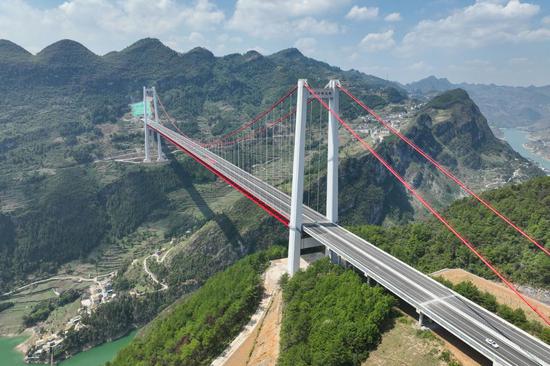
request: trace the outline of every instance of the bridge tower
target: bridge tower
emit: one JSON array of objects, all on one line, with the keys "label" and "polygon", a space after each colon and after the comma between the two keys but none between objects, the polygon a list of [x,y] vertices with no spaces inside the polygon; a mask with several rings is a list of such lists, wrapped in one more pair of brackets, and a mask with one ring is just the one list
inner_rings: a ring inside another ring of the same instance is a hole
[{"label": "bridge tower", "polygon": [[[296,120],[295,131],[291,201],[291,211],[289,225],[288,271],[291,276],[299,270],[300,255],[304,240],[302,227],[303,223],[303,200],[304,178],[305,138],[309,92],[305,87],[307,79],[299,79],[297,86]],[[339,148],[338,129],[338,121],[329,111],[328,116],[328,145],[327,168],[327,189],[326,216],[329,222],[337,223],[338,218],[338,152]],[[339,109],[338,80],[331,80],[324,89],[315,90],[315,93],[324,99],[328,99],[330,108],[338,113]]]},{"label": "bridge tower", "polygon": [[[150,140],[152,136],[154,142],[154,132],[148,128],[149,120],[150,116],[154,118],[154,122],[158,124],[159,123],[158,104],[158,98],[155,87],[149,88],[143,86],[143,106],[144,136],[144,147],[145,153],[144,162],[151,162],[150,151]],[[165,161],[166,159],[162,151],[161,138],[160,134],[157,133],[157,162]],[[151,115],[151,105],[152,104],[153,112]]]}]

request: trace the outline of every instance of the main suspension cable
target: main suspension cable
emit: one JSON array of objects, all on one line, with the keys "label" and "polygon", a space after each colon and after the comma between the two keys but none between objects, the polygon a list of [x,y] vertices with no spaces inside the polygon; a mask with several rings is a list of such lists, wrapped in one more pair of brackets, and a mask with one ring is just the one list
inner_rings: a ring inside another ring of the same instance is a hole
[{"label": "main suspension cable", "polygon": [[275,109],[279,105],[292,95],[297,90],[297,86],[293,86],[287,93],[268,108],[259,114],[254,118],[248,122],[242,125],[236,129],[230,132],[211,141],[205,142],[204,145],[207,146],[216,142],[224,141],[233,136],[247,129],[252,127],[265,116]]},{"label": "main suspension cable", "polygon": [[323,106],[326,110],[330,112],[349,133],[354,137],[397,179],[401,182],[406,189],[416,198],[420,201],[422,205],[448,229],[452,233],[494,273],[499,278],[528,306],[548,325],[550,325],[550,321],[515,288],[479,251],[466,239],[434,208],[418,192],[373,148],[354,130],[333,110],[324,102],[310,86],[306,82],[305,86],[308,90]]}]

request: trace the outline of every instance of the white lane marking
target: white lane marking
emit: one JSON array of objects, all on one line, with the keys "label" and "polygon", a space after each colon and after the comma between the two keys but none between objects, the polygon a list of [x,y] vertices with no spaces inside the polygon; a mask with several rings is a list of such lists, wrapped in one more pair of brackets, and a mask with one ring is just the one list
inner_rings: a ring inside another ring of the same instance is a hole
[{"label": "white lane marking", "polygon": [[[457,308],[452,306],[443,299],[440,303],[468,320],[473,324],[479,324],[481,329],[491,334],[496,338],[507,344],[510,348],[514,349],[518,352],[523,354],[528,358],[540,363],[545,364],[535,356],[527,352],[522,348],[501,334],[497,333],[492,327],[483,324],[478,320],[474,319],[468,314]],[[377,259],[363,250],[359,248],[348,240],[338,236],[330,230],[320,227],[335,238],[345,242],[350,246],[355,248],[366,256],[379,263],[391,271],[391,267]],[[428,294],[425,289],[402,274],[394,270],[393,273],[420,290]],[[480,342],[490,353],[498,357],[495,353],[484,344]],[[428,280],[435,281],[428,277],[426,276]],[[423,310],[429,310],[429,306]],[[343,227],[342,230],[347,231]],[[514,326],[510,324],[510,326]]]},{"label": "white lane marking", "polygon": [[[435,295],[410,280],[399,272],[393,271],[391,267],[367,253],[362,249],[353,244],[349,241],[339,236],[337,236],[329,230],[318,225],[318,227],[322,229],[327,233],[332,236],[343,241],[360,252],[361,252],[372,260],[380,264],[388,269],[399,277],[400,277],[429,296],[433,296],[433,300],[424,303],[426,303],[439,300],[445,298],[440,298],[434,297]],[[241,171],[248,175],[252,176],[253,180],[246,179],[246,181],[265,193],[266,197],[270,196],[276,201],[282,202],[283,206],[287,206],[289,205],[271,192],[267,191],[262,187],[265,183],[261,181],[257,178],[245,171]],[[358,237],[354,234],[338,226],[343,231],[357,237],[361,241],[365,242],[369,245],[381,252],[391,260],[396,260],[419,274],[423,279],[437,283],[435,280],[433,280],[427,276],[388,254],[375,246]],[[529,358],[533,359],[533,355],[527,353],[520,348],[505,337],[503,339],[501,334],[496,333],[493,329],[482,324],[482,329],[485,328],[500,340],[504,339],[504,343],[506,343],[513,349],[518,350]],[[441,300],[440,303],[447,307],[451,312],[455,312],[467,319],[473,324],[479,324],[480,322],[474,319],[468,314],[452,306],[444,300]],[[200,147],[198,155],[205,158],[210,154],[212,154],[217,158],[217,156],[206,149]],[[228,169],[229,175],[240,172],[234,172],[232,167],[227,167],[223,162],[222,164],[223,168]],[[304,216],[308,217],[310,220],[315,221],[306,214],[304,209]],[[201,150],[206,151],[206,154],[200,154]],[[253,181],[258,181],[262,183],[261,185]],[[451,291],[449,288],[444,287],[444,289]],[[306,209],[309,207],[304,205]],[[490,315],[494,317],[494,313]],[[537,361],[538,357],[534,357]],[[277,189],[273,187],[268,187],[270,188]],[[476,308],[480,306],[475,305]],[[176,139],[180,136],[176,136]],[[536,362],[542,362],[541,360]]]},{"label": "white lane marking", "polygon": [[520,333],[518,334],[509,335],[516,337],[520,335],[524,336],[535,343],[534,346],[543,352],[550,353],[550,349],[548,345],[544,343],[540,340],[517,327],[512,325],[488,310],[468,299],[462,296],[455,291],[450,289],[439,282],[420,272],[398,258],[392,256],[386,252],[353,233],[345,229],[340,227],[344,235],[348,235],[360,241],[365,243],[385,257],[391,260],[402,264],[403,268],[407,268],[415,273],[419,274],[423,278],[428,278],[429,282],[444,291],[454,293],[457,297],[471,305],[470,308],[474,308],[483,312],[490,317],[492,321],[499,324],[500,326],[505,328],[513,333]]},{"label": "white lane marking", "polygon": [[453,297],[457,297],[453,294],[448,296],[443,297],[439,297],[431,300],[429,300],[421,303],[419,304],[423,306],[434,302],[440,302],[445,299],[447,299]]}]

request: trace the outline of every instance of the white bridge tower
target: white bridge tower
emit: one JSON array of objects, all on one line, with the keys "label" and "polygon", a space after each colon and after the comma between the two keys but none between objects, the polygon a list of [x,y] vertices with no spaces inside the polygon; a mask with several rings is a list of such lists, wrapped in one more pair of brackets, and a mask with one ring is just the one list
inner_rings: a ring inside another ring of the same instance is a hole
[{"label": "white bridge tower", "polygon": [[[145,151],[144,162],[151,162],[150,151],[150,139],[154,140],[154,131],[148,128],[149,118],[154,118],[154,122],[158,124],[159,123],[158,104],[158,98],[155,87],[149,88],[143,86],[143,110],[144,132],[144,149]],[[162,151],[161,138],[160,134],[157,132],[157,162],[165,161],[166,159]],[[153,112],[151,115],[151,106],[152,108]]]},{"label": "white bridge tower", "polygon": [[[289,226],[288,271],[291,276],[299,270],[300,255],[304,242],[302,214],[303,215],[304,169],[305,149],[305,138],[309,92],[306,87],[307,80],[299,79],[297,87],[296,121],[293,160],[291,207]],[[327,192],[326,213],[327,221],[334,223],[338,222],[338,153],[339,149],[338,120],[328,111],[328,145],[327,168]],[[315,89],[315,93],[321,98],[328,99],[329,106],[334,112],[339,113],[339,107],[338,80],[332,80],[322,89]],[[314,240],[310,238],[306,240]]]}]

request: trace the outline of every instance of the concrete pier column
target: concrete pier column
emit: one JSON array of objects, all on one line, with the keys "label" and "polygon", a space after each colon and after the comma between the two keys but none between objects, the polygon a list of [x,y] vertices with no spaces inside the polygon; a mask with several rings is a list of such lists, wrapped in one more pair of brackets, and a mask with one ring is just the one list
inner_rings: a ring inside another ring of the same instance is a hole
[{"label": "concrete pier column", "polygon": [[418,325],[419,327],[423,327],[424,325],[424,315],[423,313],[419,311],[418,313],[419,313]]}]

